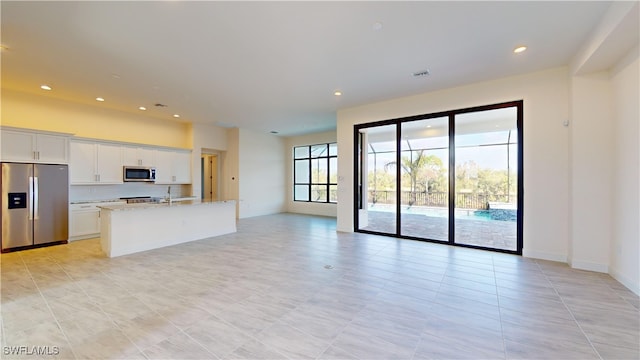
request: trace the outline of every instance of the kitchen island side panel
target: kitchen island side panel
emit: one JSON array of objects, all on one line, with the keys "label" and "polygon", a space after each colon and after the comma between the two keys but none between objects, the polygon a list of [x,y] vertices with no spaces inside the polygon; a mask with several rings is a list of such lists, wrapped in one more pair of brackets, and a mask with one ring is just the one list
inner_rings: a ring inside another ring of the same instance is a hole
[{"label": "kitchen island side panel", "polygon": [[101,230],[104,234],[101,238],[102,249],[108,257],[114,257],[178,244],[236,232],[235,201],[225,202],[206,202],[190,204],[163,205],[132,207],[125,205],[121,206],[101,207]]}]

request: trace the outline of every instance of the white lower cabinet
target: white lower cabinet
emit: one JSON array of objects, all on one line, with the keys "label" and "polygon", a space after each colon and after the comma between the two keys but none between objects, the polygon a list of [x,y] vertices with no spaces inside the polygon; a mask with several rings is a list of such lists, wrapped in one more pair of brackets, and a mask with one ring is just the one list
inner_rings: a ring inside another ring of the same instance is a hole
[{"label": "white lower cabinet", "polygon": [[71,204],[70,207],[69,234],[69,241],[100,237],[100,208],[97,206],[106,205],[118,205],[125,204],[125,202],[93,202],[89,203]]}]

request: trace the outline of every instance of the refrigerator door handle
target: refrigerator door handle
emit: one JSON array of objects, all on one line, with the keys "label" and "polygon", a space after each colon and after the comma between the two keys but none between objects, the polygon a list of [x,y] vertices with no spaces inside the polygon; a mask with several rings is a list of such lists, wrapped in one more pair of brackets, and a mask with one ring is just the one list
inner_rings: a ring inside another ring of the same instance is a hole
[{"label": "refrigerator door handle", "polygon": [[34,220],[38,220],[39,218],[39,206],[38,202],[39,198],[39,194],[38,177],[34,177],[34,182],[33,180],[34,186],[34,194],[33,199],[34,212],[33,210],[34,216]]},{"label": "refrigerator door handle", "polygon": [[28,212],[28,218],[29,220],[33,220],[33,208],[34,194],[33,181],[34,177],[31,176],[27,179],[29,179],[29,184],[28,205],[29,203]]}]

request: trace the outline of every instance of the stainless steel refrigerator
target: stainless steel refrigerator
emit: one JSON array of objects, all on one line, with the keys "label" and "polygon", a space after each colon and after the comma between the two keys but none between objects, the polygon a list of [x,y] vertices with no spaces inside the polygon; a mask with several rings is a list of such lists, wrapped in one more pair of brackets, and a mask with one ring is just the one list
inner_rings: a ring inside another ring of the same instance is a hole
[{"label": "stainless steel refrigerator", "polygon": [[2,252],[14,249],[37,246],[52,243],[66,243],[68,239],[68,165],[33,164],[21,163],[2,163],[1,187],[2,191],[1,203],[2,219],[0,227],[2,235],[1,246]]}]

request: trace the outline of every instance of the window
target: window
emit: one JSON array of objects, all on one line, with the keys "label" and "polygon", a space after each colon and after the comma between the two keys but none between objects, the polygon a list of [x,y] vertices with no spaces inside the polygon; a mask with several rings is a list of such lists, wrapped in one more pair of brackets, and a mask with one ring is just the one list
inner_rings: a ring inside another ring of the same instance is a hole
[{"label": "window", "polygon": [[355,231],[395,236],[401,238],[431,241],[518,254],[522,255],[523,243],[522,231],[523,177],[523,100],[387,120],[354,125],[354,206],[359,210],[354,213]]},{"label": "window", "polygon": [[333,203],[337,202],[337,143],[323,144],[294,147],[293,151],[294,155],[294,201]]}]

